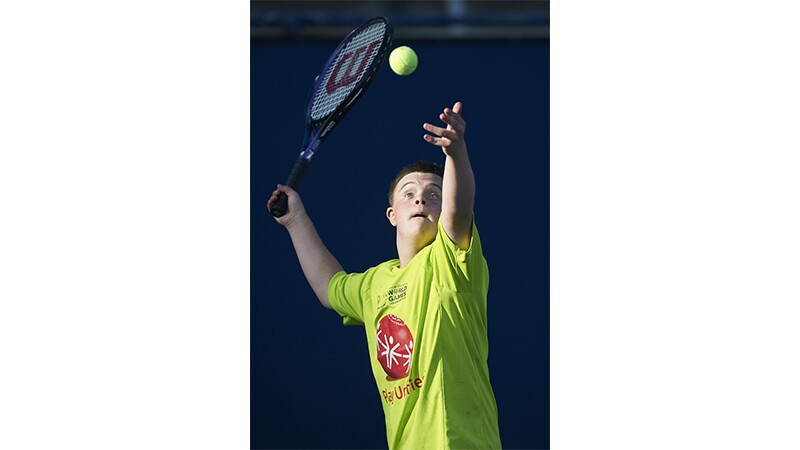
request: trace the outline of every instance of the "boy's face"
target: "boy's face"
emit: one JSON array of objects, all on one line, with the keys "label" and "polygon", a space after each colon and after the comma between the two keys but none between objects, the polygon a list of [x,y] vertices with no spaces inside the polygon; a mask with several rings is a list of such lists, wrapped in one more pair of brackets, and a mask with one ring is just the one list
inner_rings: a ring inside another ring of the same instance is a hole
[{"label": "boy's face", "polygon": [[437,226],[442,206],[442,178],[436,174],[415,172],[406,175],[397,183],[393,196],[393,203],[387,210],[387,217],[392,225],[397,229],[398,237],[404,239],[409,239],[423,246],[433,242],[437,233]]}]

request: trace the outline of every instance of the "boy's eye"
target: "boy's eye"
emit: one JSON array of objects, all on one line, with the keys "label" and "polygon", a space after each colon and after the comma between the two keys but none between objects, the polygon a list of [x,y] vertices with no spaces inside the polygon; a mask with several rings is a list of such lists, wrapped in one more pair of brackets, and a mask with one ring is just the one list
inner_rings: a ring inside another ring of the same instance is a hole
[{"label": "boy's eye", "polygon": [[436,192],[432,192],[429,194],[430,198],[437,199],[439,198],[439,194]]},{"label": "boy's eye", "polygon": [[404,194],[404,197],[406,198],[410,198],[414,195],[410,192],[408,192]]}]

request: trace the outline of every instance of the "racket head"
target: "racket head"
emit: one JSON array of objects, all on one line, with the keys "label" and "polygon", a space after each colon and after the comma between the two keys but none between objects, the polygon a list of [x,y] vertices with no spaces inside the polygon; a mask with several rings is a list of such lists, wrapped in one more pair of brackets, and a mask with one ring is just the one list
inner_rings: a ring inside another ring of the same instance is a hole
[{"label": "racket head", "polygon": [[[362,24],[351,32],[334,50],[317,77],[308,96],[305,113],[308,129],[320,127],[323,123],[336,116],[340,117],[349,110],[375,77],[385,61],[391,47],[393,28],[385,17],[376,17]],[[322,138],[331,131],[332,125],[321,131]]]}]

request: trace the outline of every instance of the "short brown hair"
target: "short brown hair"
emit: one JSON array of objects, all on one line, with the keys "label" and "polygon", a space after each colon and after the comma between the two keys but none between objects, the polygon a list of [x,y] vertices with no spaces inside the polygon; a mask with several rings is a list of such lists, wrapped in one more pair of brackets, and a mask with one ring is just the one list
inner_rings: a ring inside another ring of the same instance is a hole
[{"label": "short brown hair", "polygon": [[407,165],[400,170],[391,182],[388,193],[388,199],[390,207],[393,203],[393,196],[396,186],[403,177],[411,173],[431,173],[443,177],[443,168],[436,163],[420,160]]}]

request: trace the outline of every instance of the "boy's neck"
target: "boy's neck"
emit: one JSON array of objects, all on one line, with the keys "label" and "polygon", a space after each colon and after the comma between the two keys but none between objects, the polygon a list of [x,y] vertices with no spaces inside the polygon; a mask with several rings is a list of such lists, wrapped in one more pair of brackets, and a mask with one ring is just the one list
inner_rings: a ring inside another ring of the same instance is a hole
[{"label": "boy's neck", "polygon": [[430,244],[423,244],[412,242],[402,242],[398,237],[397,241],[397,245],[398,257],[400,261],[400,268],[404,268],[423,248]]}]

